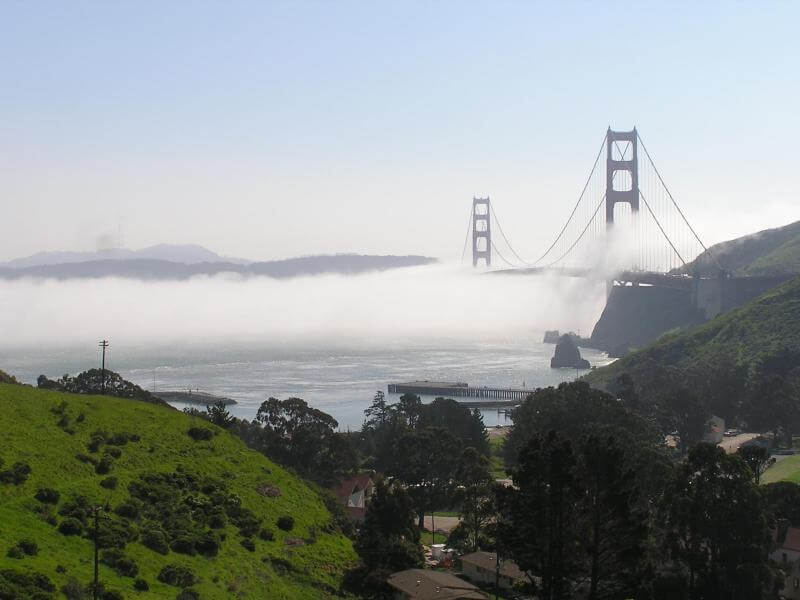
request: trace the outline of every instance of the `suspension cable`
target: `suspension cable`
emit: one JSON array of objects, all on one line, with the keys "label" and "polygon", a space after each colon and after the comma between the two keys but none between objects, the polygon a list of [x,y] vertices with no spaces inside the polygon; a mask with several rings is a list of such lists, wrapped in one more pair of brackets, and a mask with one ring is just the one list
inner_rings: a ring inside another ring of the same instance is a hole
[{"label": "suspension cable", "polygon": [[651,208],[645,197],[642,193],[640,188],[639,195],[644,203],[654,220],[664,237],[669,244],[672,249],[681,261],[685,267],[687,264],[672,242],[669,237],[664,230]]},{"label": "suspension cable", "polygon": [[495,253],[510,267],[514,268],[516,266],[515,265],[508,261],[500,252],[497,248],[493,241],[491,241],[491,246]]},{"label": "suspension cable", "polygon": [[534,266],[545,258],[555,246],[561,238],[572,220],[580,204],[592,178],[601,155],[606,143],[607,133],[606,133],[603,138],[600,148],[589,175],[578,199],[568,219],[555,239],[545,252],[533,263]]},{"label": "suspension cable", "polygon": [[567,256],[582,238],[590,226],[593,222],[600,208],[604,204],[606,197],[605,193],[594,211],[591,217],[581,233],[578,237],[573,243],[559,258],[552,262],[548,264],[548,268],[553,266]]},{"label": "suspension cable", "polygon": [[513,247],[504,232],[499,220],[493,207],[493,203],[490,202],[489,205],[494,221],[497,225],[500,232],[508,247],[513,254],[523,265],[528,266],[532,266],[518,254]]},{"label": "suspension cable", "polygon": [[469,219],[463,248],[461,258],[461,264],[463,264],[465,254],[470,231],[472,227],[473,216],[474,210],[474,204],[470,211]]},{"label": "suspension cable", "polygon": [[691,225],[669,190],[647,149],[637,130],[637,137],[654,171],[676,209],[681,216],[691,232],[700,244],[703,249],[717,265],[722,270],[722,266],[716,257],[705,245]]}]

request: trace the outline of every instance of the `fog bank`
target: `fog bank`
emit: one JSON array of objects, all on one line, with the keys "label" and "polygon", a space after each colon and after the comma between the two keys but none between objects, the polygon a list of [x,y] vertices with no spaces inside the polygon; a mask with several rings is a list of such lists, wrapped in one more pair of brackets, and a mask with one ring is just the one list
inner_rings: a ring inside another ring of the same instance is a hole
[{"label": "fog bank", "polygon": [[604,287],[593,281],[550,276],[503,276],[484,274],[467,267],[435,265],[350,276],[318,276],[284,280],[232,276],[198,277],[187,281],[146,283],[122,279],[56,281],[27,279],[0,283],[0,346],[11,347],[38,344],[66,345],[110,338],[117,343],[178,340],[267,339],[298,342],[335,338],[339,340],[380,339],[491,338],[553,328],[579,330],[587,336],[604,305]]}]

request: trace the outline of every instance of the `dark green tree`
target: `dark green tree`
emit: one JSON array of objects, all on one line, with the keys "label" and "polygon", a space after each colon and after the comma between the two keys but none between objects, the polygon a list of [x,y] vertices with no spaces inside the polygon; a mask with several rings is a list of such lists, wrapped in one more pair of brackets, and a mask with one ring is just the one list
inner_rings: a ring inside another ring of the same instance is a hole
[{"label": "dark green tree", "polygon": [[493,489],[494,479],[489,468],[489,460],[472,447],[468,447],[462,452],[456,472],[456,480],[459,486],[458,491],[458,496],[460,503],[460,526],[464,529],[465,545],[466,549],[473,552],[479,549],[481,537],[487,524],[495,517],[496,507],[494,502]]},{"label": "dark green tree", "polygon": [[765,447],[755,444],[749,444],[740,447],[737,451],[737,455],[739,455],[749,467],[753,475],[753,482],[759,486],[761,477],[766,470],[775,463],[775,459],[771,457],[770,453]]},{"label": "dark green tree", "polygon": [[752,473],[741,457],[727,454],[715,445],[701,443],[691,449],[686,460],[678,467],[664,497],[663,511],[659,520],[663,528],[666,554],[674,563],[673,573],[683,573],[684,584],[690,600],[756,600],[771,597],[768,592],[774,585],[774,575],[768,559],[771,539],[761,494],[752,479]]},{"label": "dark green tree", "polygon": [[219,401],[214,404],[206,407],[207,419],[214,424],[226,429],[231,426],[235,419],[227,409],[225,404],[221,401]]}]

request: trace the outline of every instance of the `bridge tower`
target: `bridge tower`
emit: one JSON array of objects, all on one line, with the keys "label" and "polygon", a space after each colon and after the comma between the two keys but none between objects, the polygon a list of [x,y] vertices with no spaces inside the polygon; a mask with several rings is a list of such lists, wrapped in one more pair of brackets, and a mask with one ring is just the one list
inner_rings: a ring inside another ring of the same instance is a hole
[{"label": "bridge tower", "polygon": [[490,201],[489,197],[483,198],[477,198],[473,197],[473,205],[472,236],[473,242],[472,247],[473,267],[477,266],[479,260],[483,259],[487,267],[491,266],[492,249],[491,236],[490,209]]},{"label": "bridge tower", "polygon": [[[638,137],[636,128],[629,132],[621,131],[613,131],[609,128],[606,135],[607,158],[606,201],[606,226],[609,230],[614,224],[614,209],[616,204],[621,202],[630,204],[632,214],[639,211],[638,160]],[[632,152],[630,159],[625,159],[629,148]],[[616,146],[619,157],[615,158],[613,150]],[[621,148],[618,142],[624,142],[625,146]]]}]

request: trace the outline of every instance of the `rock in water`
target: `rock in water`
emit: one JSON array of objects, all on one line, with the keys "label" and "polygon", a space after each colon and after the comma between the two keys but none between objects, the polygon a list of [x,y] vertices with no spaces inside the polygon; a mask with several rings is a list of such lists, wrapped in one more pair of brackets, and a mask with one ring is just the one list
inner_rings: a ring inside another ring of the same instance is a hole
[{"label": "rock in water", "polygon": [[558,343],[558,340],[560,336],[560,332],[557,330],[546,330],[544,336],[543,343],[550,343],[554,344]]},{"label": "rock in water", "polygon": [[578,347],[573,338],[569,334],[564,334],[559,339],[555,349],[555,353],[551,361],[551,368],[564,368],[589,369],[590,365],[589,362],[581,357]]}]

